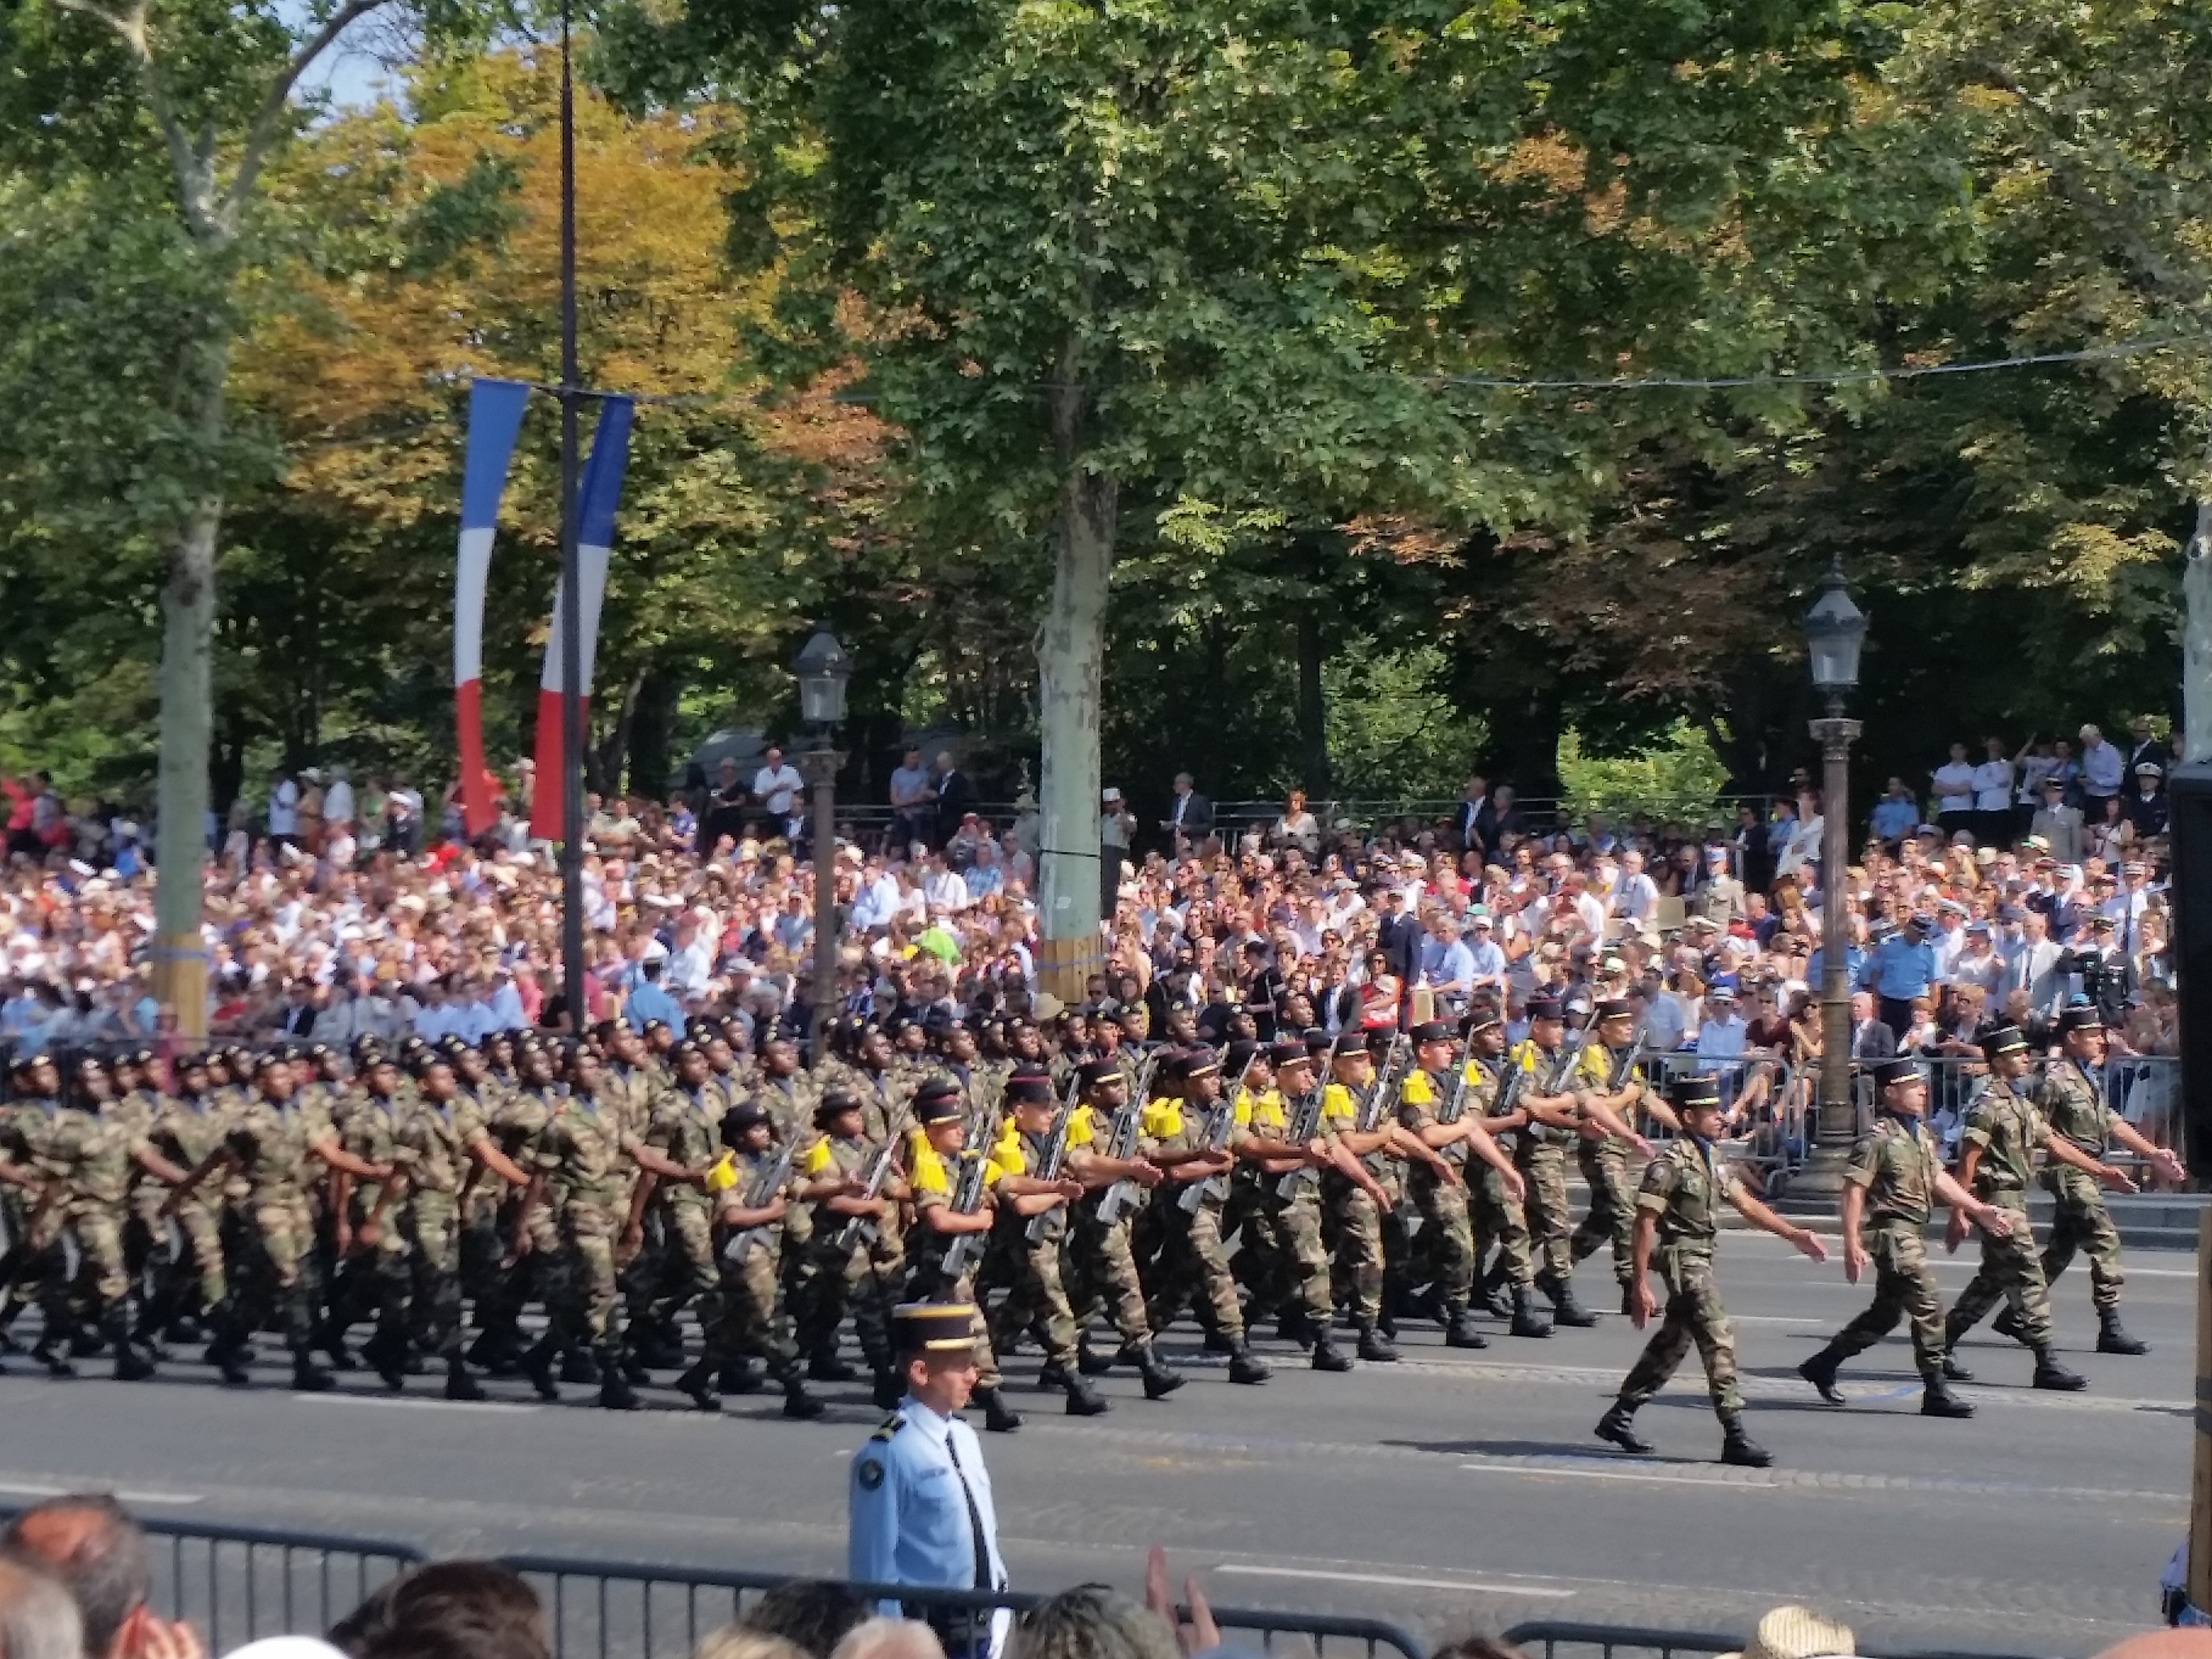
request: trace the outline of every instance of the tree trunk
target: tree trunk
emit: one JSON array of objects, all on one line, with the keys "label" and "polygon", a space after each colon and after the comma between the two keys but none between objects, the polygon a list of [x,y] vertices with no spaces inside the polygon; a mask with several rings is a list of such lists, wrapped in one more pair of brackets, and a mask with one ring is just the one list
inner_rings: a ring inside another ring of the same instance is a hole
[{"label": "tree trunk", "polygon": [[2184,574],[2185,614],[2183,629],[2184,725],[2180,758],[2186,763],[2212,762],[2212,495],[2197,502],[2195,532],[2188,545]]},{"label": "tree trunk", "polygon": [[595,747],[587,745],[587,787],[606,797],[624,793],[624,764],[629,750],[639,700],[651,666],[649,663],[641,665],[629,678],[605,739]]},{"label": "tree trunk", "polygon": [[1080,1000],[1098,953],[1101,892],[1100,840],[1100,690],[1104,649],[1104,624],[1115,532],[1117,494],[1114,480],[1091,474],[1077,461],[1068,465],[1057,519],[1055,572],[1050,605],[1037,645],[1042,765],[1041,798],[1042,854],[1039,890],[1043,958],[1038,964],[1045,988],[1070,1004]]},{"label": "tree trunk", "polygon": [[657,665],[648,673],[639,697],[630,738],[629,783],[632,792],[663,799],[683,781],[672,773],[669,744],[682,689],[682,676],[678,671]]},{"label": "tree trunk", "polygon": [[[210,483],[194,501],[169,549],[161,604],[164,625],[158,762],[158,856],[154,992],[158,1001],[173,1006],[181,1034],[201,1038],[207,1034],[207,963],[201,933],[212,716],[211,659],[216,615],[215,563],[223,505],[220,487]],[[223,435],[229,343],[227,337],[207,344],[198,392],[197,422],[204,465],[212,469]]]},{"label": "tree trunk", "polygon": [[1299,606],[1297,631],[1297,719],[1301,755],[1300,774],[1304,791],[1316,806],[1329,799],[1331,782],[1322,678],[1326,643],[1318,611],[1309,603]]}]

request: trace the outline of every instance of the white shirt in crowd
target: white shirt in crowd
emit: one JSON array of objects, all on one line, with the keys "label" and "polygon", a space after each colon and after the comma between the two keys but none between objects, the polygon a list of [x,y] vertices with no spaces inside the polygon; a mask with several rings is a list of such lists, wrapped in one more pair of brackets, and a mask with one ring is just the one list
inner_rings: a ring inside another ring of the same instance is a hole
[{"label": "white shirt in crowd", "polygon": [[1974,799],[1975,769],[1961,760],[1947,763],[1933,773],[1936,811],[1964,811],[1972,810]]},{"label": "white shirt in crowd", "polygon": [[1972,769],[1975,810],[1984,812],[2008,811],[2012,805],[2013,774],[2009,762],[2001,759],[1985,761]]},{"label": "white shirt in crowd", "polygon": [[350,823],[356,813],[354,792],[350,784],[343,776],[333,780],[325,791],[324,817],[327,824],[335,825]]},{"label": "white shirt in crowd", "polygon": [[792,817],[796,793],[804,785],[799,773],[787,761],[778,768],[771,769],[764,765],[757,771],[751,791],[767,813],[775,817],[787,818]]},{"label": "white shirt in crowd", "polygon": [[300,797],[298,787],[293,780],[286,778],[280,781],[272,795],[267,814],[268,830],[271,836],[293,836],[298,833],[297,804]]}]

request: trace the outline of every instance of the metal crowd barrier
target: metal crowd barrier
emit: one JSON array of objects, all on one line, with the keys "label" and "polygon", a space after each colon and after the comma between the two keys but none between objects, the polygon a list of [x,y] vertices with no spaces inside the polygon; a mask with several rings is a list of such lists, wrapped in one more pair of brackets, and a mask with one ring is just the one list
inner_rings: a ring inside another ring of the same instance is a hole
[{"label": "metal crowd barrier", "polygon": [[[1506,1631],[1503,1639],[1532,1659],[1702,1659],[1702,1656],[1740,1652],[1747,1647],[1746,1638],[1706,1632],[1677,1632],[1653,1628],[1545,1620],[1522,1623]],[[1878,1659],[2002,1659],[2001,1656],[1984,1653],[1970,1655],[1949,1650],[1915,1650],[1910,1651],[1876,1650]],[[1862,1644],[1858,1651],[1864,1656],[1871,1651]]]},{"label": "metal crowd barrier", "polygon": [[[685,1659],[702,1637],[739,1617],[760,1595],[793,1580],[787,1575],[617,1564],[550,1556],[514,1555],[498,1558],[533,1583],[545,1602],[556,1659]],[[1283,1638],[1322,1659],[1424,1659],[1428,1649],[1411,1632],[1390,1621],[1370,1618],[1216,1607],[1212,1611],[1225,1638],[1244,1638],[1272,1655]],[[975,1649],[1001,1609],[1016,1618],[1049,1598],[1036,1592],[927,1589],[908,1586],[854,1584],[848,1587],[868,1600],[896,1601],[911,1616],[933,1624],[951,1654]]]},{"label": "metal crowd barrier", "polygon": [[[264,1636],[325,1632],[374,1590],[426,1556],[410,1546],[384,1540],[214,1523],[185,1523],[158,1516],[138,1516],[139,1523],[149,1536],[150,1605],[166,1619],[187,1620],[204,1634],[208,1652],[217,1655]],[[12,1519],[23,1506],[0,1509],[0,1520]]]}]

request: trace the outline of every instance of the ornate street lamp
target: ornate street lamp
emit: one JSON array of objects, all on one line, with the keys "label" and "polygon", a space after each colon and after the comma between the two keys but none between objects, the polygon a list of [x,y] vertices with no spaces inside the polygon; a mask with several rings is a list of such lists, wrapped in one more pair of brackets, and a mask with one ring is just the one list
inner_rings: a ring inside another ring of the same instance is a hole
[{"label": "ornate street lamp", "polygon": [[1840,1188],[1842,1171],[1857,1129],[1850,1068],[1850,1004],[1848,870],[1850,824],[1847,757],[1862,726],[1843,714],[1847,694],[1856,689],[1869,618],[1853,603],[1838,556],[1825,576],[1804,623],[1813,685],[1826,701],[1826,714],[1811,721],[1811,733],[1820,744],[1823,763],[1822,971],[1820,988],[1823,1036],[1814,1156],[1799,1185],[1819,1192]]},{"label": "ornate street lamp", "polygon": [[836,929],[834,819],[836,781],[841,758],[834,747],[835,728],[844,719],[851,665],[847,653],[825,624],[818,625],[794,662],[802,717],[811,729],[813,743],[798,757],[802,775],[811,790],[815,892],[814,988],[812,1017],[812,1054],[817,1065],[827,1053],[828,1031],[836,1012],[838,943]]}]

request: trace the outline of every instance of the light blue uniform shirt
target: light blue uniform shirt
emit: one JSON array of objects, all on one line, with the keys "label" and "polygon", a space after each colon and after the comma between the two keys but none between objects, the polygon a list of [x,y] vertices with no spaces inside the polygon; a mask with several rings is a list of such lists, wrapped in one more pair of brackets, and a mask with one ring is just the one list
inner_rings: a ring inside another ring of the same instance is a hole
[{"label": "light blue uniform shirt", "polygon": [[1937,967],[1934,947],[1924,940],[1915,945],[1899,934],[1885,940],[1875,952],[1866,971],[1869,986],[1878,997],[1905,1001],[1926,994],[1936,978]]},{"label": "light blue uniform shirt", "polygon": [[[1007,1576],[998,1546],[992,1488],[977,1436],[962,1418],[945,1418],[909,1395],[896,1413],[861,1446],[853,1459],[848,1487],[848,1577],[853,1581],[963,1589],[1004,1587]],[[982,1537],[985,1583],[979,1583],[976,1532]],[[879,1611],[899,1617],[899,1604],[885,1601]]]}]

